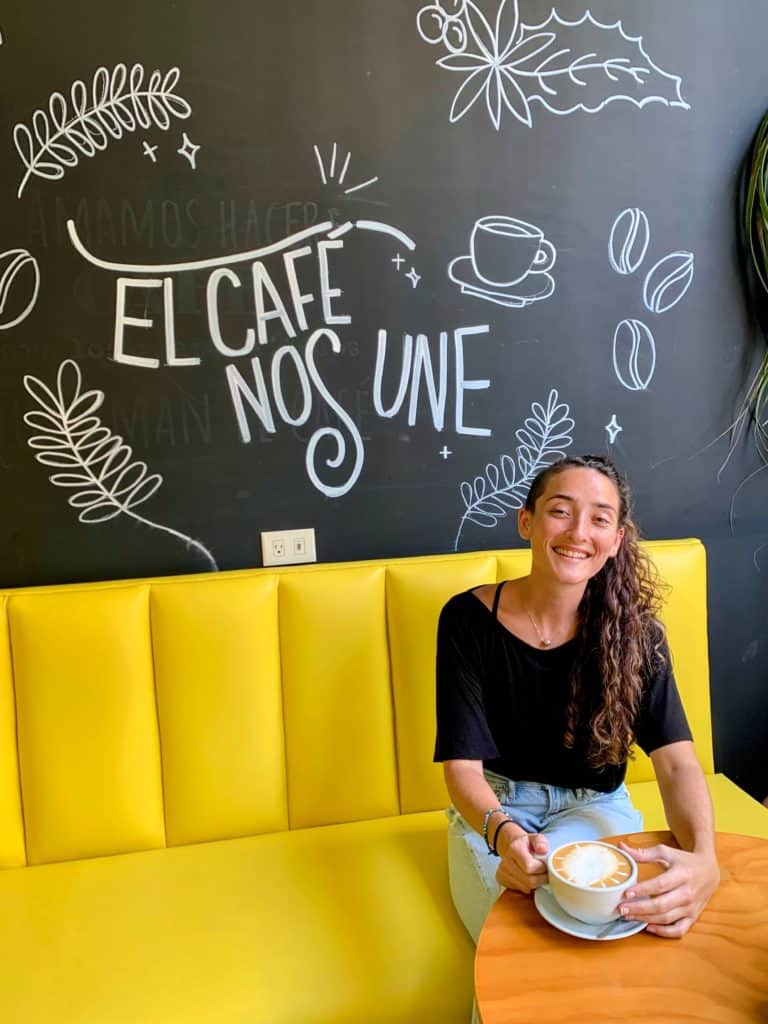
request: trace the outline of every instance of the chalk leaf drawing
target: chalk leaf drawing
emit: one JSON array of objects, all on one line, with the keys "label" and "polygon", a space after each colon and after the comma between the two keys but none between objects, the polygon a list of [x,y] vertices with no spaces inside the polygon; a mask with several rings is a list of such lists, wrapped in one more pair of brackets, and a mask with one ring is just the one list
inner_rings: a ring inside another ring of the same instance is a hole
[{"label": "chalk leaf drawing", "polygon": [[511,511],[521,508],[532,480],[541,469],[565,454],[565,449],[572,444],[573,421],[568,404],[560,402],[557,390],[551,389],[545,406],[535,402],[531,407],[532,414],[517,431],[516,460],[507,454],[502,454],[498,465],[491,463],[486,466],[485,475],[476,476],[473,482],[461,482],[460,493],[465,508],[455,540],[454,550],[458,550],[462,530],[467,522],[486,528],[492,528]]},{"label": "chalk leaf drawing", "polygon": [[40,408],[25,413],[23,422],[35,432],[27,441],[38,462],[57,471],[50,474],[50,481],[54,486],[73,490],[67,503],[79,511],[78,520],[85,524],[103,523],[124,514],[149,527],[172,535],[203,555],[213,570],[218,569],[214,558],[201,543],[170,528],[151,521],[133,511],[152,497],[163,483],[162,475],[149,473],[145,463],[133,460],[133,451],[120,435],[114,434],[94,413],[102,406],[105,395],[101,390],[83,390],[80,367],[72,360],[64,360],[59,367],[55,391],[37,378],[27,374],[24,378],[24,387]]},{"label": "chalk leaf drawing", "polygon": [[548,272],[556,262],[556,251],[553,245],[545,239],[540,228],[519,219],[503,215],[489,215],[479,219],[475,224],[470,237],[469,254],[456,257],[448,266],[448,277],[461,288],[461,292],[507,307],[521,308],[551,296],[555,289],[554,279]]},{"label": "chalk leaf drawing", "polygon": [[164,75],[155,69],[145,81],[145,68],[137,62],[129,69],[121,62],[111,72],[105,67],[99,67],[94,74],[90,88],[81,80],[74,81],[68,98],[57,91],[50,96],[47,110],[39,109],[33,113],[30,127],[22,123],[16,125],[13,132],[15,146],[26,170],[16,195],[20,197],[31,175],[51,180],[63,178],[66,168],[77,166],[81,157],[91,157],[107,148],[111,140],[121,140],[125,134],[155,126],[167,131],[173,118],[187,119],[191,113],[189,102],[174,93],[181,72],[174,66]]},{"label": "chalk leaf drawing", "polygon": [[635,319],[625,319],[620,322],[615,331],[613,341],[613,365],[615,374],[620,383],[628,390],[646,390],[653,377],[656,363],[656,350],[654,337],[651,331],[642,321]]},{"label": "chalk leaf drawing", "polygon": [[462,78],[450,109],[449,122],[456,123],[477,103],[484,103],[494,128],[498,131],[505,111],[530,128],[533,122],[531,104],[537,101],[553,114],[564,115],[577,111],[596,112],[616,100],[628,101],[640,108],[651,102],[689,109],[681,95],[681,79],[660,69],[643,49],[642,38],[626,35],[620,21],[603,25],[588,11],[576,21],[566,21],[553,9],[544,21],[530,25],[520,22],[518,0],[500,0],[494,18],[486,16],[474,0],[463,0],[452,5],[434,3],[421,8],[417,16],[417,30],[426,43],[445,46],[448,53],[435,63]]},{"label": "chalk leaf drawing", "polygon": [[25,249],[12,249],[0,254],[0,330],[9,329],[19,324],[29,315],[35,304],[39,292],[40,276],[37,260]]}]

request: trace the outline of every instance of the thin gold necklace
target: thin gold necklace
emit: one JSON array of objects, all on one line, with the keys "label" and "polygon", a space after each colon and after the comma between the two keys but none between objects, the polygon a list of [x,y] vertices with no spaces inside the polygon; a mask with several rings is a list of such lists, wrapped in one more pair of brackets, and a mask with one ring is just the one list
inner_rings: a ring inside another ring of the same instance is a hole
[{"label": "thin gold necklace", "polygon": [[545,647],[551,646],[552,642],[552,637],[546,638],[543,635],[530,611],[526,607],[526,612],[539,638],[541,645]]}]

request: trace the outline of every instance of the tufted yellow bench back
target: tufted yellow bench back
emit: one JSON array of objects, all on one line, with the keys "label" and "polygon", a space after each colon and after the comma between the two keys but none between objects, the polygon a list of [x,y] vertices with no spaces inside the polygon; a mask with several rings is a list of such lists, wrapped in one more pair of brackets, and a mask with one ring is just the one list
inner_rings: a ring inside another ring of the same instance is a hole
[{"label": "tufted yellow bench back", "polygon": [[[435,628],[440,607],[451,594],[482,583],[525,574],[530,560],[526,550],[503,551],[122,582],[5,591],[0,626],[0,866],[9,867],[128,852],[434,809],[447,803],[440,768],[433,765]],[[647,546],[671,589],[665,613],[676,671],[705,771],[713,771],[708,682],[704,549],[697,540],[653,542]],[[650,763],[641,755],[630,767],[631,781],[653,778]]]}]

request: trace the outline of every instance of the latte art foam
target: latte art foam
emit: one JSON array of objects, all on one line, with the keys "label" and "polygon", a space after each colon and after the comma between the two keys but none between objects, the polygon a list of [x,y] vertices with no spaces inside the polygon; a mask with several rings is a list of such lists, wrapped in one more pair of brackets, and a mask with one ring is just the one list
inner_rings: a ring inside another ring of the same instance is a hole
[{"label": "latte art foam", "polygon": [[627,858],[619,851],[607,846],[587,842],[570,844],[558,851],[552,859],[552,868],[563,879],[574,884],[594,888],[609,888],[627,881],[632,873],[632,866]]}]

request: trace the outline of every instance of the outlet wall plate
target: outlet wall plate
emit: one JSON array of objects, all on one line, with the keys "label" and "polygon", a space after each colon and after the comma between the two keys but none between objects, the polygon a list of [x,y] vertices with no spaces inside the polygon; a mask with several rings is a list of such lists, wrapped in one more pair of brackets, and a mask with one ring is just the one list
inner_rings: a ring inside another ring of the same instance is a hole
[{"label": "outlet wall plate", "polygon": [[276,566],[317,562],[314,527],[305,529],[266,531],[261,531],[262,562],[263,566]]}]

